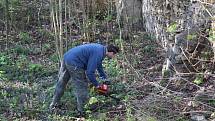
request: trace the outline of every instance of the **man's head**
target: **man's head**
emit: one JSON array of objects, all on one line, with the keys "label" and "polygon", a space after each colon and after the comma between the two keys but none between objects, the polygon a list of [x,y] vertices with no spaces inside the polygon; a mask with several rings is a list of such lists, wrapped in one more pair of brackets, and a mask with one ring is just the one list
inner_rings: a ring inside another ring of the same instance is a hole
[{"label": "man's head", "polygon": [[107,46],[107,49],[106,56],[111,59],[119,52],[119,47],[115,46],[111,44]]}]

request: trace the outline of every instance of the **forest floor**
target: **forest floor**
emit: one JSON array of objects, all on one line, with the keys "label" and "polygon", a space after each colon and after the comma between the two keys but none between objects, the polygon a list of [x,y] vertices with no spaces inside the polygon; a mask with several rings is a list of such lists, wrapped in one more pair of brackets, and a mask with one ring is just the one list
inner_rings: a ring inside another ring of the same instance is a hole
[{"label": "forest floor", "polygon": [[[49,112],[48,107],[51,101],[54,90],[54,86],[57,80],[58,64],[57,56],[52,49],[54,46],[51,42],[42,40],[38,42],[38,31],[36,36],[32,33],[23,36],[32,36],[29,38],[27,37],[20,41],[19,39],[11,38],[11,40],[8,44],[9,46],[7,50],[3,49],[2,50],[0,61],[1,65],[1,79],[0,83],[1,93],[1,109],[0,107],[1,115],[1,120],[71,120],[75,119],[76,112],[75,111],[75,102],[76,102],[72,93],[72,87],[68,86],[61,101],[62,107],[54,112]],[[160,78],[161,74],[161,68],[163,61],[162,49],[158,47],[156,41],[152,40],[145,32],[140,32],[134,36],[135,38],[132,45],[125,41],[124,44],[125,53],[130,53],[125,55],[126,59],[124,62],[121,54],[118,58],[110,62],[105,60],[104,64],[107,71],[113,80],[111,91],[114,93],[111,95],[121,99],[120,103],[112,98],[96,94],[92,88],[90,92],[91,98],[87,107],[86,105],[88,115],[87,119],[92,120],[136,120],[137,118],[134,114],[134,110],[136,107],[132,106],[130,101],[136,98],[141,101],[143,97],[145,89],[138,85],[140,80],[136,78],[135,71],[143,71],[138,73],[142,75],[144,74],[148,79],[153,80],[156,78]],[[122,68],[123,66],[128,69],[132,67],[135,70],[128,70],[124,73]],[[94,110],[89,110],[90,107],[96,107]],[[141,93],[141,95],[137,95],[134,93]],[[2,45],[2,48],[7,47]],[[133,80],[130,83],[129,80]]]},{"label": "forest floor", "polygon": [[[131,33],[125,40],[118,42],[120,38],[115,38],[116,43],[122,44],[123,51],[113,61],[105,60],[104,62],[104,66],[107,73],[113,82],[110,88],[111,92],[114,92],[111,95],[120,99],[120,102],[108,97],[98,94],[90,88],[90,102],[86,105],[87,115],[86,120],[129,121],[139,120],[142,121],[155,121],[159,120],[164,121],[188,121],[186,113],[193,110],[188,104],[195,105],[184,97],[188,96],[192,96],[192,93],[196,92],[196,89],[189,85],[182,88],[191,92],[185,95],[178,93],[175,87],[180,88],[180,82],[169,83],[166,85],[165,79],[162,79],[162,68],[165,57],[165,52],[159,43],[145,32],[138,31]],[[59,65],[58,57],[53,49],[55,45],[52,39],[46,39],[49,34],[47,31],[36,31],[21,33],[16,36],[10,36],[10,41],[7,42],[8,46],[6,50],[5,41],[1,41],[0,66],[0,120],[67,120],[77,120],[76,116],[75,105],[76,101],[72,92],[72,87],[68,85],[63,96],[61,101],[62,105],[60,109],[50,113],[48,109],[50,103],[54,92],[54,85],[56,84]],[[69,46],[70,47],[81,44],[79,38],[73,39]],[[206,107],[198,105],[193,107],[203,111]],[[212,100],[210,106],[211,110],[215,108],[214,100]],[[102,35],[110,35],[112,34],[107,32]],[[178,87],[173,85],[178,83]],[[212,86],[210,84],[205,87]],[[159,84],[164,83],[164,86]],[[176,90],[176,92],[170,90]]]}]

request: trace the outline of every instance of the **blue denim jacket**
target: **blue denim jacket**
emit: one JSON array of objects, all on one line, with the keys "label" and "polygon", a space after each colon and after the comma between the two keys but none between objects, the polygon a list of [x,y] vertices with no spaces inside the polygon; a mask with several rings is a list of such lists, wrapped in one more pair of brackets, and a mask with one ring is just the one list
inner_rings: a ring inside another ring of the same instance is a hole
[{"label": "blue denim jacket", "polygon": [[106,49],[106,47],[100,44],[92,43],[90,44],[86,44],[82,45],[72,48],[67,52],[64,55],[64,60],[66,64],[76,66],[85,70],[86,70],[86,74],[88,78],[93,84],[94,86],[98,86],[98,82],[96,79],[95,74],[96,68],[100,75],[100,77],[101,77],[105,79],[106,78],[106,74],[105,74],[103,69],[102,62],[105,57]]}]

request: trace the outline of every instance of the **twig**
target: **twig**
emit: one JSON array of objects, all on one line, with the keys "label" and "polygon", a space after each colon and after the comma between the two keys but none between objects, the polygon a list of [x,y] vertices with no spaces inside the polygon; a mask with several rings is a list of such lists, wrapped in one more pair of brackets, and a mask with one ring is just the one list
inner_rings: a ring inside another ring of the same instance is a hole
[{"label": "twig", "polygon": [[202,87],[198,85],[187,80],[183,78],[180,78],[183,80],[191,84],[196,86],[201,89]]},{"label": "twig", "polygon": [[[190,65],[192,65],[193,69],[197,72],[200,72],[194,68],[193,65],[190,60],[186,55],[185,52],[184,52],[182,47],[179,48],[181,49],[184,56],[186,58]],[[185,63],[184,64],[189,71],[190,72],[191,72],[188,67],[187,67]]]},{"label": "twig", "polygon": [[205,5],[205,2],[200,1],[202,0],[198,0],[196,1],[200,2],[203,7],[210,16],[210,17],[214,17],[213,16],[210,12],[203,4],[204,3]]},{"label": "twig", "polygon": [[117,110],[115,111],[109,111],[105,113],[116,113],[114,112],[118,113],[116,112],[122,112],[127,110]]},{"label": "twig", "polygon": [[199,113],[205,113],[209,114],[214,112],[210,111],[190,111],[188,112],[182,112],[179,114],[186,114]]},{"label": "twig", "polygon": [[208,107],[214,110],[215,110],[215,107],[210,106],[200,101],[194,100],[195,101],[199,103],[204,106]]},{"label": "twig", "polygon": [[[134,71],[138,77],[140,79],[145,81],[145,82],[154,86],[161,89],[165,89],[166,88],[154,82],[152,82],[148,81],[145,77],[139,75],[141,74],[137,71],[136,70],[129,62],[125,56],[125,58],[128,64]],[[172,91],[174,90],[167,89],[167,90],[176,94],[182,94],[180,92]]]},{"label": "twig", "polygon": [[166,92],[166,90],[169,85],[171,81],[172,80],[169,80],[167,85],[165,87],[161,92],[162,95],[164,92],[165,90]]},{"label": "twig", "polygon": [[201,74],[204,75],[202,74],[206,75],[215,76],[215,74],[207,73],[196,73],[192,72],[190,73],[177,73],[177,75],[192,75],[196,74],[194,75],[199,74]]}]

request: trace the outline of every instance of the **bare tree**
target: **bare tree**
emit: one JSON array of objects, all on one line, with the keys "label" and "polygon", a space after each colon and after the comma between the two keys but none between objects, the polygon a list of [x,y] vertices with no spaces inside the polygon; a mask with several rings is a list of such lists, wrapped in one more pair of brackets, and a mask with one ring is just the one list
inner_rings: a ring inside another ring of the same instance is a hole
[{"label": "bare tree", "polygon": [[5,4],[6,8],[5,6],[6,9],[6,13],[5,11],[6,15],[6,42],[7,40],[6,45],[6,50],[7,48],[9,39],[8,38],[10,28],[9,23],[9,4],[8,0],[5,0]]},{"label": "bare tree", "polygon": [[56,51],[58,55],[60,61],[61,57],[62,59],[63,53],[63,27],[62,23],[63,25],[62,16],[63,18],[62,13],[62,0],[59,0],[58,2],[55,0],[50,0],[51,16],[52,30],[53,28],[55,40]]},{"label": "bare tree", "polygon": [[62,23],[63,25],[62,16],[63,18],[62,11],[62,0],[59,0],[59,48],[60,58],[64,57],[63,56],[63,37],[62,39],[63,35],[63,28]]}]

